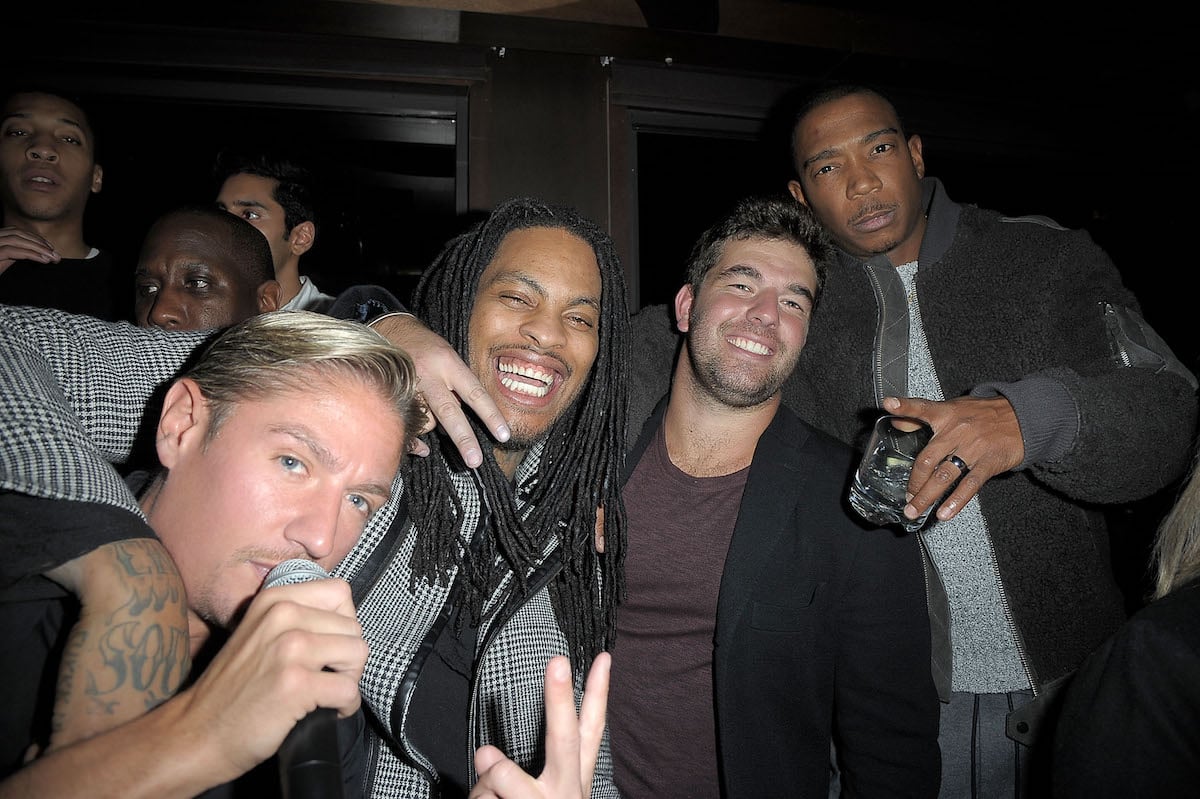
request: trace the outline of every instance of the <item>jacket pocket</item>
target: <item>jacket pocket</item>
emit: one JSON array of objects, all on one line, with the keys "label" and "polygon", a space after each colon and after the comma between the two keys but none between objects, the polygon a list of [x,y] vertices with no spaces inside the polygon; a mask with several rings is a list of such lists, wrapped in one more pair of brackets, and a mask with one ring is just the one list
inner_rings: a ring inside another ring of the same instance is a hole
[{"label": "jacket pocket", "polygon": [[1104,319],[1115,360],[1122,366],[1148,369],[1156,373],[1165,371],[1178,375],[1188,382],[1194,391],[1197,387],[1197,379],[1175,355],[1163,339],[1132,309],[1116,306],[1110,303],[1103,303]]}]

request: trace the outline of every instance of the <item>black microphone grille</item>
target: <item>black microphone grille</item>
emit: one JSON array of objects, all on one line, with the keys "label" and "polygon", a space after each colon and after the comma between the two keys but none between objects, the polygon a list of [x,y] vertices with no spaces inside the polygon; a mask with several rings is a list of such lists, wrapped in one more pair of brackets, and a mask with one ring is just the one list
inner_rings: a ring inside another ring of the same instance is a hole
[{"label": "black microphone grille", "polygon": [[329,578],[331,575],[319,565],[308,559],[290,559],[281,562],[271,569],[267,575],[262,586],[264,589]]}]

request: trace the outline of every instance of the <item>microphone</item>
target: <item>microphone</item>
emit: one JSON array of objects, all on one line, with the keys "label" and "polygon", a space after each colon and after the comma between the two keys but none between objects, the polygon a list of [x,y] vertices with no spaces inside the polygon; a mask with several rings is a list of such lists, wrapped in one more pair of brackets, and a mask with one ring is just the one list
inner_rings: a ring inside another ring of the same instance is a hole
[{"label": "microphone", "polygon": [[[283,799],[338,799],[344,795],[340,750],[337,738],[337,712],[331,708],[317,708],[296,724],[280,746],[277,755]],[[306,559],[290,559],[280,563],[270,570],[263,583],[264,589],[329,578],[330,574],[317,564]]]},{"label": "microphone", "polygon": [[269,571],[264,580],[263,589],[323,579],[327,579],[332,576],[318,564],[310,560],[297,558],[286,560],[279,563]]}]

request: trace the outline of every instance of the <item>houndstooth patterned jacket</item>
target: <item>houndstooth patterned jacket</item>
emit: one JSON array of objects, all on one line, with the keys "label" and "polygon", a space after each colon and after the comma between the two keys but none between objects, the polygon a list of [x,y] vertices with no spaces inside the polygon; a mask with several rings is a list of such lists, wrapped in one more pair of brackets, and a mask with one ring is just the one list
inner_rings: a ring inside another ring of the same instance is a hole
[{"label": "houndstooth patterned jacket", "polygon": [[[404,503],[391,503],[372,519],[359,544],[339,567],[355,587],[355,602],[371,653],[360,685],[373,720],[367,731],[371,744],[368,779],[372,797],[408,798],[438,795],[429,762],[410,745],[406,723],[414,680],[421,667],[413,659],[447,602],[454,576],[444,585],[415,580],[410,590],[411,572],[408,565],[417,533],[411,521],[395,516]],[[567,643],[557,623],[546,586],[561,566],[555,541],[544,550],[541,565],[527,575],[526,592],[518,596],[512,573],[491,597],[485,610],[503,609],[486,621],[477,638],[468,743],[462,754],[474,781],[473,752],[482,744],[494,744],[532,775],[540,773],[544,759],[544,671],[550,657],[568,654]],[[469,473],[451,474],[466,517],[463,530],[474,530],[479,520],[480,504],[476,487]],[[617,797],[606,733],[596,767],[592,797]],[[538,450],[526,457],[516,475],[519,485],[536,469]],[[576,684],[576,703],[581,702],[581,684]]]},{"label": "houndstooth patterned jacket", "polygon": [[169,333],[47,309],[0,305],[0,400],[5,408],[0,416],[0,487],[36,496],[102,503],[122,508],[144,520],[142,512],[123,479],[110,465],[128,459],[151,394],[177,371],[185,358],[211,333]]},{"label": "houndstooth patterned jacket", "polygon": [[[128,459],[151,396],[171,379],[185,360],[211,333],[170,333],[44,309],[0,305],[0,437],[0,487],[38,496],[111,504],[145,519],[124,481],[111,465]],[[433,797],[437,792],[426,761],[408,745],[404,727],[408,695],[401,691],[415,653],[445,605],[450,587],[415,581],[410,590],[408,562],[417,531],[403,513],[404,486],[398,474],[391,500],[370,519],[359,543],[333,573],[351,582],[370,654],[360,687],[368,710],[371,751],[368,781],[371,797]],[[493,615],[478,637],[472,708],[468,726],[472,736],[463,754],[473,773],[473,751],[480,745],[492,743],[532,774],[540,773],[544,756],[543,686],[545,665],[552,656],[567,653],[566,641],[556,621],[545,586],[559,567],[553,542],[544,552],[543,565],[527,576],[527,592],[515,597],[511,575],[490,600],[489,608],[505,602],[504,611]],[[617,797],[606,733],[596,768],[592,797]],[[453,475],[468,520],[463,529],[474,529],[481,505],[470,473]],[[530,475],[538,462],[535,450],[518,471],[518,483]],[[581,699],[582,684],[576,684],[576,703]]]}]

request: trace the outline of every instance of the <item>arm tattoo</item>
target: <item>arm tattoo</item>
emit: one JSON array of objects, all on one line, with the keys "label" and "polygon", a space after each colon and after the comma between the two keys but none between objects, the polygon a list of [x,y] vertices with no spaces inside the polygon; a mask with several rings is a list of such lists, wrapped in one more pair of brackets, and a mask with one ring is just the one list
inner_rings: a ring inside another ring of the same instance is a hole
[{"label": "arm tattoo", "polygon": [[99,560],[88,568],[102,569],[106,591],[85,593],[80,618],[69,633],[59,673],[52,731],[56,746],[106,729],[143,713],[166,700],[181,688],[191,666],[185,591],[174,565],[159,542],[149,538],[114,543],[96,550]]}]

